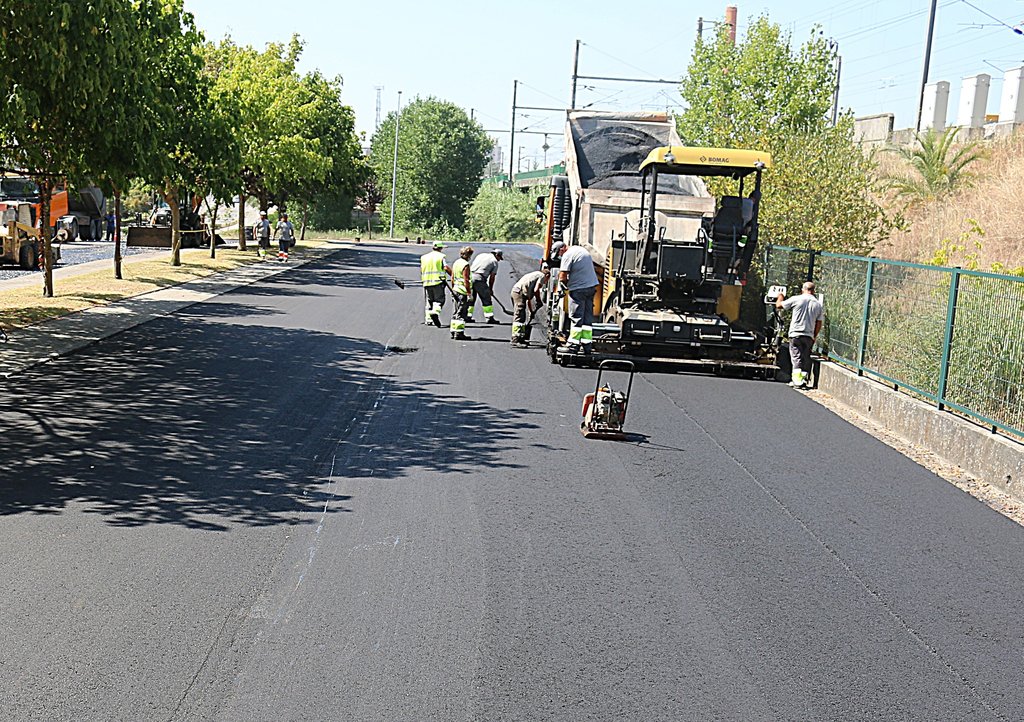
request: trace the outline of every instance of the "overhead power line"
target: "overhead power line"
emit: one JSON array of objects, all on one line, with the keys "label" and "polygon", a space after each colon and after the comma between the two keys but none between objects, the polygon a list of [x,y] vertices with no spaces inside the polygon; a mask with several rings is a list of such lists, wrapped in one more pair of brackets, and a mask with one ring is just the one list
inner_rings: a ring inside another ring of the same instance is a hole
[{"label": "overhead power line", "polygon": [[983,15],[995,21],[1001,25],[1009,29],[1018,35],[1024,35],[1024,31],[1018,26],[1012,26],[973,4],[967,0],[959,0],[964,4],[972,8]]}]

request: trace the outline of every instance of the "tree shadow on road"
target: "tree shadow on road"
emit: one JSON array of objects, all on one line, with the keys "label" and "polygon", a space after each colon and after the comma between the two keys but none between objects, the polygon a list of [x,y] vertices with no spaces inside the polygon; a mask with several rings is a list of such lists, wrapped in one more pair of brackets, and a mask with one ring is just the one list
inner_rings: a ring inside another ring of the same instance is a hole
[{"label": "tree shadow on road", "polygon": [[0,425],[5,439],[0,454],[0,515],[62,513],[71,506],[81,506],[113,525],[174,524],[197,529],[226,530],[237,524],[257,526],[310,523],[325,510],[324,497],[335,499],[330,512],[353,511],[353,498],[333,495],[331,480],[404,480],[424,471],[463,475],[488,467],[514,466],[502,458],[534,425],[527,422],[528,409],[510,409],[497,416],[490,407],[458,395],[441,383],[404,383],[392,373],[402,355],[377,341],[322,332],[233,322],[259,311],[241,304],[197,305],[177,316],[154,321],[2,383]]}]

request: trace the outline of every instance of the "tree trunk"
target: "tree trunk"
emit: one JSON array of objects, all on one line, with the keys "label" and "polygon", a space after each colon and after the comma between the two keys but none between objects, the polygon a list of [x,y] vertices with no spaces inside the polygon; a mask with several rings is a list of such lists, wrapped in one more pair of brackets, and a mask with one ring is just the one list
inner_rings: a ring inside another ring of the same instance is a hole
[{"label": "tree trunk", "polygon": [[210,213],[211,218],[210,229],[210,259],[216,259],[216,237],[217,217],[220,203],[216,202],[212,207],[207,202],[207,208]]},{"label": "tree trunk", "polygon": [[369,240],[372,240],[372,223],[370,219],[368,217],[367,221],[368,235]]},{"label": "tree trunk", "polygon": [[120,240],[121,236],[121,194],[120,189],[114,188],[115,208],[114,257],[114,264],[115,278],[119,280],[122,279],[122,261]]},{"label": "tree trunk", "polygon": [[176,191],[168,191],[165,195],[165,199],[169,206],[172,213],[172,229],[171,266],[181,266],[181,261],[180,257],[181,243],[180,216],[180,208],[177,197]]},{"label": "tree trunk", "polygon": [[238,234],[238,250],[243,251],[247,250],[245,235],[245,230],[246,226],[245,219],[245,212],[246,196],[243,191],[239,196]]},{"label": "tree trunk", "polygon": [[305,234],[307,226],[308,212],[308,202],[303,201],[302,219],[300,233],[300,240],[305,241]]},{"label": "tree trunk", "polygon": [[39,182],[41,215],[40,224],[40,235],[43,241],[44,257],[44,279],[43,296],[49,298],[54,297],[53,276],[52,234],[50,230],[50,218],[53,183],[50,178],[46,178]]}]

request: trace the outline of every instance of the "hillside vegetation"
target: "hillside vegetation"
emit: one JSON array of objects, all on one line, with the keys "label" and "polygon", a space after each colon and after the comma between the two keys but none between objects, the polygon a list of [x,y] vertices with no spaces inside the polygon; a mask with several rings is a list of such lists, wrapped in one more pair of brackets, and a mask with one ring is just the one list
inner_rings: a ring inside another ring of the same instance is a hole
[{"label": "hillside vegetation", "polygon": [[[967,167],[968,180],[957,189],[936,198],[908,202],[907,197],[894,195],[888,201],[894,210],[903,210],[904,227],[876,245],[874,254],[879,257],[1024,275],[1024,215],[1021,211],[1021,200],[1024,196],[1024,133],[1019,132],[1010,138],[980,144],[985,154]],[[913,175],[908,162],[893,152],[883,151],[876,155],[881,171],[891,177],[909,177]]]}]

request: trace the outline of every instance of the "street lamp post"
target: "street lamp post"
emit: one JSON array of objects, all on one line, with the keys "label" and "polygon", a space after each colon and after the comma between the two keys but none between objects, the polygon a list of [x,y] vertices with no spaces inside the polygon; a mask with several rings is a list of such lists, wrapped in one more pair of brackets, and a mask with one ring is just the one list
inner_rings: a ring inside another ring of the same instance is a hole
[{"label": "street lamp post", "polygon": [[399,133],[402,91],[398,91],[398,108],[396,114],[395,135],[393,164],[392,187],[390,217],[390,238],[394,239],[395,223],[395,209],[397,185],[397,172],[398,150]]}]

